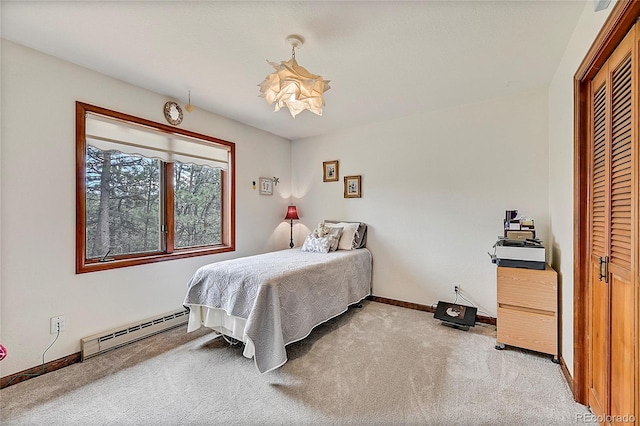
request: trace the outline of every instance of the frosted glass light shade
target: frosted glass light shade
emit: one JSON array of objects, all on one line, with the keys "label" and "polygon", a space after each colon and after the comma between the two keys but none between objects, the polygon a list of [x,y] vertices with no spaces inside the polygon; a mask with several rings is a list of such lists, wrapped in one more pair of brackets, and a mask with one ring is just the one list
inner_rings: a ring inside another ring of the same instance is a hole
[{"label": "frosted glass light shade", "polygon": [[324,104],[323,93],[330,89],[329,80],[324,80],[321,76],[312,74],[300,65],[293,58],[288,61],[283,61],[279,64],[267,61],[277,71],[268,75],[260,85],[261,96],[270,104],[275,103],[274,111],[278,111],[283,107],[287,107],[293,117],[303,111],[308,110],[322,117]]}]

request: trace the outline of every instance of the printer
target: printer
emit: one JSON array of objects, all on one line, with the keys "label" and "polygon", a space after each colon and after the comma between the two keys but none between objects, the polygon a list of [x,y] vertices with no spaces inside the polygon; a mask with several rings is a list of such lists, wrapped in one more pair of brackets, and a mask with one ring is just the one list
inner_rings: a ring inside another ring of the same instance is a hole
[{"label": "printer", "polygon": [[518,240],[514,239],[500,238],[494,245],[494,254],[489,253],[492,262],[500,266],[544,270],[546,263],[546,251],[540,240],[533,239]]}]

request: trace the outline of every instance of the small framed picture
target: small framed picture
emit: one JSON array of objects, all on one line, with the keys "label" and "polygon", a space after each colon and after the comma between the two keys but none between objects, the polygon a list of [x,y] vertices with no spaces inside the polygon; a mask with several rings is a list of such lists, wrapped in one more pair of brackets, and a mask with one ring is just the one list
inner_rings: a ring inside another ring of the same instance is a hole
[{"label": "small framed picture", "polygon": [[339,181],[339,164],[337,159],[333,161],[329,161],[323,162],[323,182]]},{"label": "small framed picture", "polygon": [[344,198],[361,198],[361,174],[356,176],[344,176]]},{"label": "small framed picture", "polygon": [[259,177],[260,193],[260,195],[272,195],[273,193],[273,180],[270,178]]}]

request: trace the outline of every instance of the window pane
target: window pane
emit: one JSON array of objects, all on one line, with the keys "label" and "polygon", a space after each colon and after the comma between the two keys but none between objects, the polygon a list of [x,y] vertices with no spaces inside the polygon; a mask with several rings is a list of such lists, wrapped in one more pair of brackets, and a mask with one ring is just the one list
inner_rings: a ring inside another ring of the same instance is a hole
[{"label": "window pane", "polygon": [[88,145],[86,157],[86,255],[88,259],[103,258],[106,254],[113,255],[160,251],[162,247],[160,227],[161,221],[161,206],[159,194],[161,161],[154,159],[125,154],[115,151],[103,151]]},{"label": "window pane", "polygon": [[202,165],[198,165],[175,162],[174,166],[175,180],[175,215],[174,219],[175,227],[174,248],[183,248],[220,244],[222,240],[221,227],[221,202],[222,190],[220,169]]}]

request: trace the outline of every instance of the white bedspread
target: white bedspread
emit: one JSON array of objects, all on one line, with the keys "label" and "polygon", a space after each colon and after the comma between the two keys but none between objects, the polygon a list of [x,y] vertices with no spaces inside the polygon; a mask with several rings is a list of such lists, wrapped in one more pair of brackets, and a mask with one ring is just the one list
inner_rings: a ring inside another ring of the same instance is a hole
[{"label": "white bedspread", "polygon": [[[256,366],[260,372],[266,372],[279,367],[287,361],[285,345],[307,337],[314,327],[346,311],[349,305],[358,302],[370,294],[372,259],[370,251],[364,248],[355,250],[341,250],[327,254],[302,252],[298,249],[285,250],[220,262],[204,266],[197,270],[189,283],[184,305],[194,309],[201,307],[221,309],[229,315],[246,319],[245,332],[247,344],[253,347]],[[196,329],[190,322],[190,331]]]}]

